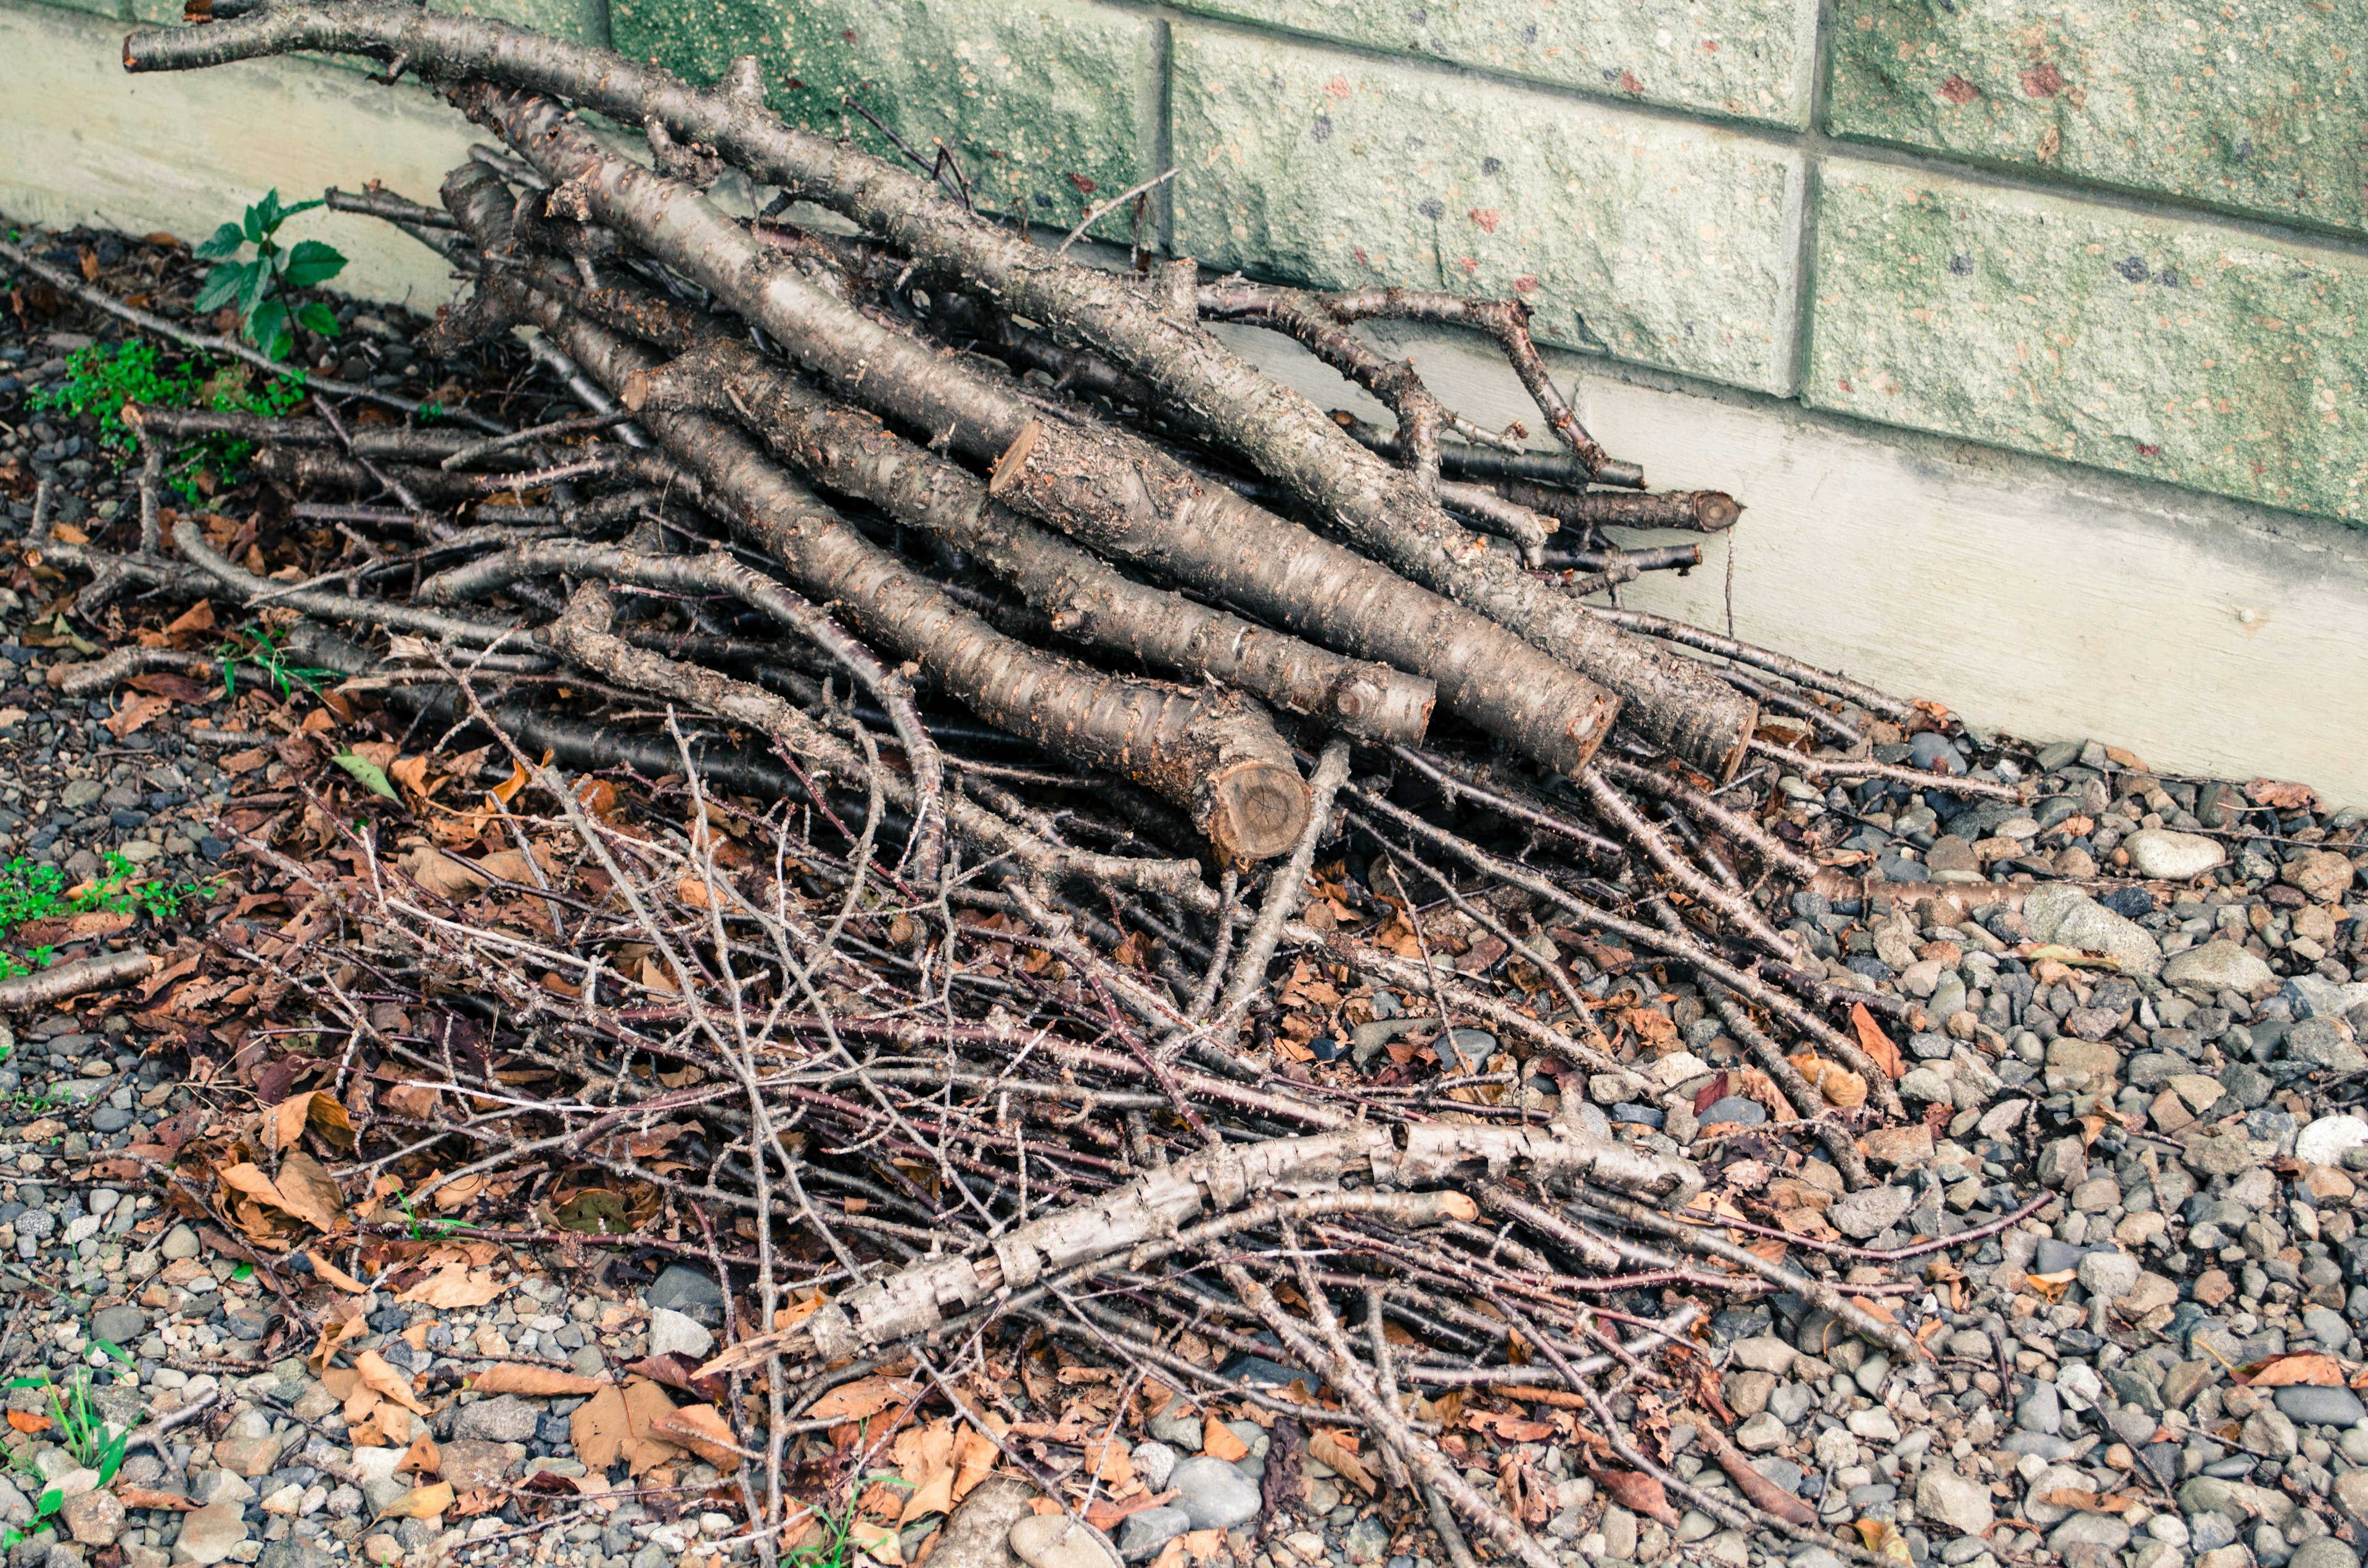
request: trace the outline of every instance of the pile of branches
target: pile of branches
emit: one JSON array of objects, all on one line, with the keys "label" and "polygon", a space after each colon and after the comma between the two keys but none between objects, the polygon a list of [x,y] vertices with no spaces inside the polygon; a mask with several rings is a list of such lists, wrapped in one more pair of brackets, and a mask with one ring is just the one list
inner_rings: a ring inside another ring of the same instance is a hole
[{"label": "pile of branches", "polygon": [[[833,1387],[890,1372],[972,1422],[1065,1508],[1092,1501],[1095,1471],[1011,1437],[1011,1346],[1053,1344],[1135,1381],[1360,1437],[1375,1485],[1440,1531],[1551,1568],[1519,1478],[1484,1493],[1442,1442],[1450,1397],[1494,1394],[1557,1411],[1618,1494],[1859,1552],[1726,1445],[1698,1333],[1722,1305],[1779,1291],[1914,1364],[1935,1302],[1884,1268],[1952,1242],[1870,1254],[1794,1208],[1781,1227],[1749,1221],[1735,1198],[1792,1176],[1831,1195],[1870,1185],[1864,1134],[1909,1128],[1884,1026],[1924,1022],[1777,928],[1795,891],[1846,894],[1774,781],[1873,779],[2014,798],[2008,786],[1865,760],[1868,741],[1945,723],[1941,713],[1691,627],[1587,602],[1637,570],[1699,558],[1614,549],[1602,526],[1727,528],[1738,508],[1717,493],[1655,493],[1592,440],[1550,382],[1516,304],[1392,290],[1326,295],[1201,275],[1188,258],[1113,270],[975,212],[944,160],[916,174],[771,115],[753,59],[707,90],[614,54],[409,5],[213,3],[207,25],[133,36],[131,70],[187,69],[303,49],[364,55],[432,82],[495,139],[445,178],[436,208],[375,187],[335,202],[401,224],[467,279],[422,347],[438,355],[526,330],[586,412],[521,431],[455,430],[324,391],[300,417],[131,410],[150,455],[137,553],[44,545],[108,592],[226,598],[295,625],[290,645],[394,739],[409,853],[324,805],[242,846],[310,892],[303,935],[263,949],[346,1040],[332,1087],[363,1131],[460,1158],[427,1187],[528,1172],[536,1195],[602,1186],[651,1233],[688,1223],[736,1285],[726,1347],[683,1387],[719,1392],[752,1540],[768,1558],[821,1506],[801,1476],[855,1440],[843,1416],[808,1414]],[[223,435],[256,443],[255,474],[350,547],[324,571],[261,576],[230,520],[168,516],[154,482],[175,443]],[[1531,392],[1555,451],[1463,419],[1354,330],[1384,318],[1459,324],[1490,335]],[[1679,1140],[1594,1108],[1696,1105],[1666,984],[1739,1054],[1714,1087],[1763,1104],[1769,1119]],[[1330,415],[1230,352],[1204,324],[1222,320],[1289,334],[1394,411],[1395,432]],[[1692,1485],[1666,1467],[1669,1417],[1689,1410],[1735,1490]],[[472,745],[503,786],[463,812],[442,810],[427,776]],[[1301,1387],[1244,1384],[1211,1348],[1288,1363]],[[70,677],[88,690],[177,655],[138,649]],[[752,220],[710,199],[727,169],[774,199]],[[578,112],[644,131],[652,170]]]}]

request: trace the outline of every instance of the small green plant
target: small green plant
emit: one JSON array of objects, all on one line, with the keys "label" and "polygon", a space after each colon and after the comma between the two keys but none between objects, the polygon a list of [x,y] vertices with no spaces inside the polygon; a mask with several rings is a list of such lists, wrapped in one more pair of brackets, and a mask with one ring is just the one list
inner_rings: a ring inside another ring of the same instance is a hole
[{"label": "small green plant", "polygon": [[280,643],[283,634],[257,625],[242,630],[250,642],[245,648],[231,641],[218,648],[216,656],[222,660],[227,698],[236,697],[237,670],[242,665],[259,672],[264,684],[284,698],[299,687],[318,695],[318,681],[341,677],[336,669],[290,664]]},{"label": "small green plant", "polygon": [[415,1240],[445,1239],[464,1232],[481,1228],[470,1222],[437,1219],[423,1220],[416,1214],[407,1195],[399,1186],[390,1189],[390,1193],[403,1211],[410,1228],[411,1238]]},{"label": "small green plant", "polygon": [[782,1553],[780,1560],[785,1568],[848,1568],[860,1550],[854,1532],[860,1517],[857,1499],[851,1494],[837,1510],[826,1510],[816,1505],[814,1514],[820,1528],[818,1536]]},{"label": "small green plant", "polygon": [[[217,369],[202,356],[176,366],[165,364],[158,346],[140,339],[115,345],[95,344],[69,355],[66,374],[55,387],[34,393],[30,407],[97,417],[99,445],[123,461],[135,450],[136,437],[120,419],[126,403],[165,408],[192,407],[277,417],[302,404],[308,392],[302,373],[292,371],[268,380],[258,389],[251,368],[241,363]],[[253,443],[217,434],[197,439],[167,475],[167,483],[193,506],[205,489],[200,475],[232,478],[253,450]]]},{"label": "small green plant", "polygon": [[63,903],[65,887],[63,870],[54,864],[32,861],[19,855],[0,869],[0,930],[7,930],[57,913]]},{"label": "small green plant", "polygon": [[[92,1400],[89,1369],[78,1366],[63,1388],[43,1374],[8,1380],[6,1389],[41,1389],[48,1394],[49,1415],[59,1444],[78,1467],[97,1471],[99,1489],[112,1483],[124,1458],[130,1432],[113,1428]],[[26,1526],[7,1530],[5,1544],[10,1550],[60,1513],[64,1498],[60,1486],[47,1485],[34,1503],[34,1518]],[[93,1340],[95,1346],[127,1367],[134,1364],[131,1357],[120,1346],[104,1340]],[[19,1453],[15,1461],[20,1471],[41,1480],[27,1457]]]},{"label": "small green plant", "polygon": [[[294,329],[301,328],[325,338],[337,335],[339,329],[334,312],[319,301],[292,302],[292,291],[323,283],[342,270],[347,258],[324,242],[307,240],[284,247],[276,235],[288,218],[324,204],[319,199],[283,207],[274,187],[260,201],[246,208],[241,223],[225,222],[195,253],[199,258],[219,261],[191,306],[199,314],[235,303],[245,336],[273,360],[284,359],[294,346]],[[233,259],[249,244],[256,247],[254,258],[243,262]]]},{"label": "small green plant", "polygon": [[[32,973],[48,967],[56,949],[53,945],[29,949],[22,960],[0,951],[0,982]],[[0,1061],[6,1061],[7,1050],[0,1046]]]},{"label": "small green plant", "polygon": [[[188,903],[213,896],[214,884],[188,881],[174,883],[140,876],[137,865],[118,851],[106,855],[103,878],[68,898],[61,868],[18,857],[0,869],[0,932],[63,913],[142,913],[160,920],[176,917]],[[0,953],[0,978],[31,971]],[[53,949],[44,947],[28,953],[28,962],[36,967],[45,965]]]}]

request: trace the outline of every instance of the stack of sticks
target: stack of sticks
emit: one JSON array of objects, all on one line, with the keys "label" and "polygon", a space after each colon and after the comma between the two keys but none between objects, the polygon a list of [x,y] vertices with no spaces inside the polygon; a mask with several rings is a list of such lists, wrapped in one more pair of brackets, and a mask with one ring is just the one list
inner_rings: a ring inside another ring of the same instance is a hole
[{"label": "stack of sticks", "polygon": [[[1866,728],[1930,723],[1931,713],[1766,650],[1588,599],[1640,570],[1692,564],[1698,551],[1622,551],[1603,527],[1726,528],[1739,508],[1717,492],[1657,493],[1597,445],[1554,387],[1516,305],[1396,290],[1327,295],[1201,275],[1190,259],[1093,265],[972,210],[942,160],[920,175],[775,118],[752,59],[708,90],[608,52],[411,5],[214,3],[204,25],[133,36],[130,69],[186,69],[303,49],[365,55],[432,82],[492,136],[426,206],[377,188],[335,203],[401,224],[467,279],[424,347],[438,354],[523,332],[584,403],[582,415],[514,432],[389,420],[325,392],[289,419],[135,409],[152,455],[215,434],[256,443],[256,472],[352,540],[345,560],[302,582],[265,580],[158,506],[151,455],[138,554],[53,548],[111,587],[216,596],[305,621],[303,649],[441,750],[488,741],[531,783],[505,810],[528,874],[448,886],[385,863],[337,892],[304,866],[347,940],[269,952],[359,1042],[346,1072],[438,1085],[437,1109],[364,1105],[363,1118],[463,1157],[441,1180],[523,1165],[598,1173],[698,1221],[747,1301],[704,1376],[726,1380],[752,1538],[767,1553],[802,1513],[791,1484],[825,1390],[882,1368],[913,1369],[962,1414],[998,1403],[997,1337],[1024,1333],[1187,1391],[1361,1432],[1392,1494],[1537,1568],[1556,1559],[1442,1449],[1435,1400],[1459,1388],[1567,1405],[1607,1472],[1641,1472],[1720,1520],[1856,1551],[1716,1438],[1714,1386],[1697,1417],[1740,1495],[1682,1482],[1631,1426],[1703,1390],[1694,1330],[1728,1301],[1784,1291],[1915,1365],[1920,1284],[1867,1273],[2018,1219],[1883,1255],[1702,1208],[1735,1157],[1871,1184],[1861,1134],[1908,1119],[1864,1021],[1917,1022],[1783,929],[1793,891],[1835,886],[1771,785],[1779,772],[2009,796],[2008,787],[1864,761]],[[1729,1149],[1604,1124],[1589,1105],[1664,1101],[1670,1040],[1634,1020],[1687,983],[1775,1119]],[[1462,418],[1354,329],[1380,319],[1457,324],[1488,335],[1531,392],[1555,451]],[[1205,322],[1288,333],[1393,411],[1393,432],[1328,414],[1225,349]],[[1339,1041],[1396,1008],[1430,1020],[1429,1048],[1370,1082]],[[1241,1385],[1174,1347],[1183,1334],[1297,1366],[1319,1395]],[[655,1169],[629,1135],[659,1120],[691,1129],[692,1168]],[[592,772],[621,783],[661,829],[627,828],[585,789]],[[752,220],[710,199],[727,168],[773,199]],[[478,893],[512,897],[530,931],[472,916]],[[644,131],[654,170],[577,111]],[[1792,746],[1763,735],[1763,710],[1798,717]],[[1860,1085],[1863,1105],[1828,1097],[1827,1069]],[[408,1032],[372,1024],[386,1003],[413,1009]],[[525,1098],[516,1067],[565,1087]]]}]

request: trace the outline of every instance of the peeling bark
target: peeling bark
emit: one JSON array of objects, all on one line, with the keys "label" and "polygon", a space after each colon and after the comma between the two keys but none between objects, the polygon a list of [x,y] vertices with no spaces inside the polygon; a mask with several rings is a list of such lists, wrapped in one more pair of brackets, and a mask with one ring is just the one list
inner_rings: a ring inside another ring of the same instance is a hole
[{"label": "peeling bark", "polygon": [[817,392],[738,343],[718,342],[625,387],[624,402],[637,411],[727,402],[770,446],[831,488],[861,496],[907,526],[928,529],[1012,585],[1035,608],[1050,615],[1052,630],[1085,645],[1128,655],[1162,669],[1217,680],[1375,742],[1418,736],[1426,731],[1436,687],[1429,680],[1377,664],[1349,660],[1127,577],[1091,554],[1010,511],[969,472],[888,430],[876,417]]}]

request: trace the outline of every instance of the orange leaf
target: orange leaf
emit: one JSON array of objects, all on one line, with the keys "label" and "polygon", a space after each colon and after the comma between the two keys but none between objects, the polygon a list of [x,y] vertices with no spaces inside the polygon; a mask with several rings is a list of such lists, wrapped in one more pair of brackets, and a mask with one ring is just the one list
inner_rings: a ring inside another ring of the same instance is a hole
[{"label": "orange leaf", "polygon": [[2335,1387],[2345,1386],[2341,1366],[2332,1358],[2317,1353],[2295,1353],[2268,1359],[2250,1368],[2239,1369],[2234,1381],[2245,1387],[2278,1387],[2302,1385]]},{"label": "orange leaf", "polygon": [[159,696],[134,696],[127,699],[122,707],[104,722],[105,727],[120,740],[125,739],[172,708],[172,699]]},{"label": "orange leaf", "polygon": [[404,1303],[419,1303],[444,1310],[455,1310],[485,1305],[512,1287],[494,1280],[490,1271],[472,1271],[463,1263],[450,1264],[395,1297]]},{"label": "orange leaf", "polygon": [[163,630],[168,634],[214,630],[216,622],[210,600],[200,600]]},{"label": "orange leaf", "polygon": [[548,1397],[589,1394],[609,1386],[605,1381],[532,1364],[500,1363],[471,1377],[470,1386],[480,1393],[511,1393],[535,1397]]},{"label": "orange leaf", "polygon": [[[680,1442],[707,1461],[719,1465],[731,1464],[736,1457],[736,1441],[723,1417],[712,1404],[682,1406],[650,1421],[649,1431],[661,1437]],[[919,1512],[950,1510],[950,1501]],[[919,1517],[908,1505],[905,1518]],[[913,1501],[918,1502],[924,1492],[916,1490]],[[950,1486],[951,1470],[944,1473]]]},{"label": "orange leaf", "polygon": [[1879,1027],[1863,1004],[1854,1003],[1851,1011],[1851,1019],[1862,1050],[1890,1078],[1896,1080],[1903,1076],[1905,1069],[1897,1049]]},{"label": "orange leaf", "polygon": [[413,1391],[411,1380],[392,1366],[375,1350],[364,1350],[356,1357],[356,1368],[365,1387],[389,1401],[416,1414],[427,1415],[429,1408],[419,1402]]},{"label": "orange leaf", "polygon": [[454,1488],[448,1483],[440,1482],[429,1486],[415,1488],[397,1498],[380,1515],[380,1518],[394,1517],[434,1518],[450,1508],[454,1500]]},{"label": "orange leaf", "polygon": [[305,1255],[316,1277],[342,1290],[358,1295],[367,1293],[370,1288],[322,1257],[318,1251],[309,1249]]},{"label": "orange leaf", "polygon": [[37,1434],[47,1430],[51,1425],[51,1419],[47,1415],[13,1410],[7,1412],[8,1425],[17,1431],[28,1434]]},{"label": "orange leaf", "polygon": [[1203,1450],[1210,1456],[1230,1463],[1237,1461],[1249,1454],[1248,1447],[1212,1413],[1205,1417]]}]

